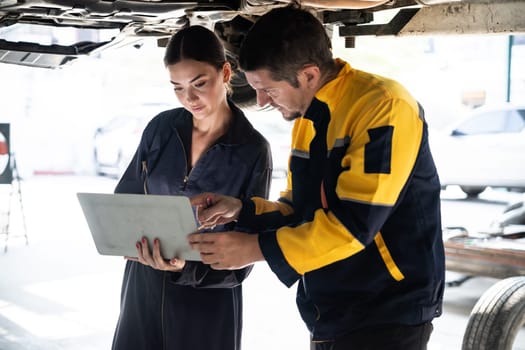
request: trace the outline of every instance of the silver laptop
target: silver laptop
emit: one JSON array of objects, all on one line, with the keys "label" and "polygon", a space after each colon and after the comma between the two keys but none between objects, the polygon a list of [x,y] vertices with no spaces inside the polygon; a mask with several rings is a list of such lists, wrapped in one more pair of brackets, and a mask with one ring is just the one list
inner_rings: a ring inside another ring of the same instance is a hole
[{"label": "silver laptop", "polygon": [[76,193],[98,252],[103,255],[126,256],[137,257],[136,243],[146,236],[152,249],[153,238],[159,238],[161,245],[161,254],[166,259],[177,257],[187,260],[201,260],[198,252],[191,250],[186,238],[188,234],[197,231],[197,225],[193,211],[188,198],[181,196],[159,195],[123,194],[80,193]]}]

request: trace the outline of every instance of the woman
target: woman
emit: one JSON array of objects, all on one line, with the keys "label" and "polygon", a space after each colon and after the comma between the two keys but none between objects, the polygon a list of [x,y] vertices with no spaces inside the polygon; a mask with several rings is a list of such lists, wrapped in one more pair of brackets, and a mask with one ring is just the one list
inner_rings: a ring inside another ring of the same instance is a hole
[{"label": "woman", "polygon": [[[141,193],[191,196],[206,191],[212,191],[239,197],[268,196],[271,173],[271,155],[268,142],[251,125],[240,110],[227,99],[227,87],[231,74],[231,68],[225,57],[224,49],[215,35],[204,27],[190,26],[174,34],[166,48],[164,61],[177,97],[183,107],[163,112],[154,118],[145,129],[137,152],[116,188],[115,193]],[[143,240],[137,243],[138,258],[127,258],[121,297],[121,310],[113,341],[113,350],[169,349],[194,350],[240,350],[242,321],[242,296],[241,283],[250,272],[251,267],[233,271],[217,271],[202,263],[177,259],[165,260],[160,256],[160,243]],[[230,227],[216,226],[213,231],[226,230]]]}]

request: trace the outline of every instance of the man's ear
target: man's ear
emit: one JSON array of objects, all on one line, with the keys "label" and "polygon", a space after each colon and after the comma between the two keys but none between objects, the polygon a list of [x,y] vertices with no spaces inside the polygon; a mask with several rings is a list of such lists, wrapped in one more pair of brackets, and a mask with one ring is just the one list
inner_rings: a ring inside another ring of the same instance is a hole
[{"label": "man's ear", "polygon": [[318,66],[314,65],[305,65],[302,70],[301,74],[304,76],[304,80],[307,86],[311,88],[312,87],[316,87],[319,83],[321,76],[321,72]]},{"label": "man's ear", "polygon": [[232,73],[232,71],[230,63],[228,61],[224,63],[222,71],[223,71],[223,81],[224,83],[228,83],[230,81]]}]

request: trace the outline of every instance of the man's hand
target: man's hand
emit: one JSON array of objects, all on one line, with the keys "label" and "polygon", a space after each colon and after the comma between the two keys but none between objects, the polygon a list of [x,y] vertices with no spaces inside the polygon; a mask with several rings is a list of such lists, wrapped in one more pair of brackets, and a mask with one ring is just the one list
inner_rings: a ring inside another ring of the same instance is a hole
[{"label": "man's hand", "polygon": [[149,247],[148,240],[144,237],[141,241],[136,243],[137,253],[138,257],[124,257],[128,260],[136,261],[153,268],[158,270],[176,272],[180,271],[184,268],[185,264],[185,260],[181,259],[173,258],[169,260],[164,259],[161,254],[160,249],[160,243],[159,239],[155,239],[153,245],[153,254],[151,254]]},{"label": "man's hand", "polygon": [[265,260],[259,246],[257,234],[249,234],[233,231],[228,232],[214,233],[196,233],[188,235],[188,240],[192,249],[200,251],[200,253],[203,263],[210,265],[213,269],[222,270],[232,270],[242,268],[255,262]]},{"label": "man's hand", "polygon": [[190,199],[191,204],[197,208],[197,219],[201,225],[198,229],[209,228],[214,228],[216,225],[228,223],[237,219],[242,208],[242,202],[238,199],[233,197],[210,193],[203,193],[191,198]]}]

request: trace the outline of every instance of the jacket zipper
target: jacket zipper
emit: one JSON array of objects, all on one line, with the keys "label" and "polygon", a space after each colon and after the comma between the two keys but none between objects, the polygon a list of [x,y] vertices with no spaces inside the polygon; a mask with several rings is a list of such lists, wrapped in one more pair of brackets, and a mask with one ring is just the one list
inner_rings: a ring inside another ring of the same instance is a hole
[{"label": "jacket zipper", "polygon": [[144,194],[148,194],[146,179],[147,180],[148,171],[147,167],[147,163],[144,159],[142,162],[142,170],[143,186]]}]

